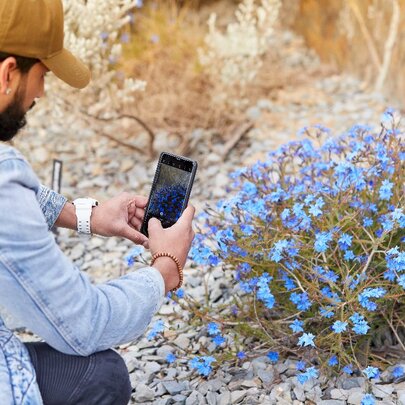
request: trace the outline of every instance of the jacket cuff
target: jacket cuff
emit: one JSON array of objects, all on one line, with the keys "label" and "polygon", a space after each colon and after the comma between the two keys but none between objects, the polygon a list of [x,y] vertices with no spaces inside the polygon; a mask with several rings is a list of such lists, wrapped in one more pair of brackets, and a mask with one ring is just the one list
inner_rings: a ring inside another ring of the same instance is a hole
[{"label": "jacket cuff", "polygon": [[37,194],[37,198],[48,225],[48,229],[51,229],[54,225],[61,212],[67,201],[67,198],[46,187],[41,185],[39,189]]},{"label": "jacket cuff", "polygon": [[165,298],[165,286],[163,278],[159,271],[153,267],[145,267],[136,271],[136,274],[139,274],[147,278],[152,282],[151,284],[154,290],[154,294],[157,299],[157,303],[154,309],[153,313],[156,313],[160,308]]}]

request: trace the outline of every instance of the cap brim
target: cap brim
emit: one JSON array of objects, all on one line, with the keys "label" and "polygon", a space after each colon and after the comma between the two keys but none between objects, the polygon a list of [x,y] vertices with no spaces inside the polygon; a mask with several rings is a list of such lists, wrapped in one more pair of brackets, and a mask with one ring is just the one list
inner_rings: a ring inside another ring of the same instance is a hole
[{"label": "cap brim", "polygon": [[89,84],[91,76],[90,71],[86,65],[85,65],[70,52],[64,48],[61,52],[54,56],[47,59],[41,59],[41,62],[47,67],[60,79],[69,85],[75,88],[81,89],[85,87]]}]

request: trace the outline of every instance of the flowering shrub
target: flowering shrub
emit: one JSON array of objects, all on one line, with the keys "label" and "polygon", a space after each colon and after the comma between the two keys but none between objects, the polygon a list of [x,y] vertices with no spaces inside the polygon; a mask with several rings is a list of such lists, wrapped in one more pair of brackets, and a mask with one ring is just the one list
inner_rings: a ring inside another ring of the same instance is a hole
[{"label": "flowering shrub", "polygon": [[[296,364],[303,373],[297,377],[302,382],[317,376],[316,365],[326,366],[350,374],[357,370],[368,378],[376,378],[384,360],[372,352],[372,340],[379,328],[389,327],[403,350],[405,342],[399,342],[405,326],[405,252],[400,248],[404,238],[405,216],[403,209],[404,199],[404,142],[392,111],[387,111],[383,118],[390,123],[377,132],[366,126],[356,126],[337,138],[330,137],[329,130],[320,126],[302,131],[310,137],[291,142],[268,154],[267,160],[239,170],[233,174],[233,195],[203,215],[202,231],[195,239],[191,254],[196,265],[215,267],[221,265],[225,272],[232,272],[235,285],[233,310],[229,312],[229,319],[217,319],[218,328],[208,330],[253,337],[272,349],[272,358],[276,360],[276,352],[294,353],[302,360]],[[244,352],[237,353],[234,358],[243,358]]]}]

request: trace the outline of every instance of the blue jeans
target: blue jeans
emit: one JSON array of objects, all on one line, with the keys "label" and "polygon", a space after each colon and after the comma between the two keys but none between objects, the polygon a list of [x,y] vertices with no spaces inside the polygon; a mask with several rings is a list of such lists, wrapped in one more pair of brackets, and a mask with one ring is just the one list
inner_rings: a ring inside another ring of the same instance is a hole
[{"label": "blue jeans", "polygon": [[127,369],[122,357],[113,350],[98,352],[87,357],[63,354],[52,348],[48,344],[41,342],[33,342],[26,345],[36,372],[38,385],[45,405],[127,405],[131,395],[131,386]]}]

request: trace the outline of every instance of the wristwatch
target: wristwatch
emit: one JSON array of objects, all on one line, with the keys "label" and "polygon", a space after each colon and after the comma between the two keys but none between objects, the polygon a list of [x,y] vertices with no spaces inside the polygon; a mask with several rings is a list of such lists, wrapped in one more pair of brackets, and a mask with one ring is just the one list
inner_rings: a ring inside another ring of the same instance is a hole
[{"label": "wristwatch", "polygon": [[90,220],[92,212],[93,207],[98,206],[98,201],[94,199],[90,198],[78,198],[73,201],[73,205],[75,206],[75,210],[77,219],[77,229],[80,234],[87,234],[87,235],[91,234]]}]

